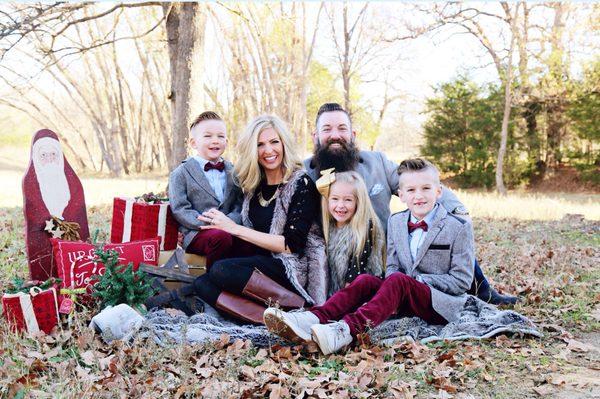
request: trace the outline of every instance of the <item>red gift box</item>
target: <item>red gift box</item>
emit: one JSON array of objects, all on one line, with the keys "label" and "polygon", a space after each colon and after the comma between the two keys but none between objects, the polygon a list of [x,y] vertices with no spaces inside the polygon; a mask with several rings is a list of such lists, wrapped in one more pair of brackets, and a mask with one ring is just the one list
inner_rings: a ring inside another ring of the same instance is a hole
[{"label": "red gift box", "polygon": [[26,331],[32,334],[42,331],[49,334],[55,325],[57,325],[59,320],[58,313],[57,294],[55,288],[43,290],[38,287],[32,287],[28,293],[4,294],[2,298],[3,313],[13,331]]},{"label": "red gift box", "polygon": [[[55,238],[51,239],[54,261],[57,267],[59,277],[62,281],[61,286],[61,294],[65,294],[64,290],[69,291],[81,289],[88,289],[96,282],[91,278],[95,275],[100,275],[104,274],[105,266],[100,262],[96,262],[95,246],[90,243],[60,240]],[[126,265],[132,261],[134,271],[137,270],[140,262],[158,266],[159,246],[159,237],[150,239],[121,243],[104,244],[103,250],[117,250],[119,264]],[[77,298],[81,303],[91,301],[90,294]],[[66,295],[61,295],[59,301],[62,308]],[[68,306],[64,313],[68,313]]]},{"label": "red gift box", "polygon": [[116,197],[113,202],[113,212],[111,230],[111,243],[123,243],[136,240],[140,240],[157,237],[158,235],[161,239],[160,250],[172,250],[176,248],[178,237],[178,225],[173,216],[168,202],[152,204],[139,202],[132,198],[124,198]]}]

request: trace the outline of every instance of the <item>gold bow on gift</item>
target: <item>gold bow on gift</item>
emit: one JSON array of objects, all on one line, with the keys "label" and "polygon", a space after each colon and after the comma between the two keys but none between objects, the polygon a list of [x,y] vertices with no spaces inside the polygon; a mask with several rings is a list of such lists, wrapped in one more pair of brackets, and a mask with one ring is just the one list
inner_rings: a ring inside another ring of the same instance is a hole
[{"label": "gold bow on gift", "polygon": [[332,184],[336,181],[335,172],[335,168],[330,168],[320,172],[321,176],[316,182],[316,187],[319,192],[323,197],[328,198],[331,184]]}]

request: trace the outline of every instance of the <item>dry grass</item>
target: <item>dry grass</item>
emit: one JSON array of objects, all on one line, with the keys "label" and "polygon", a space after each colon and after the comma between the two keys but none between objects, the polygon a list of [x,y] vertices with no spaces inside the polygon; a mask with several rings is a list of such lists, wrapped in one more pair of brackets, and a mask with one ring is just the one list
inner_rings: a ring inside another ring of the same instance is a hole
[{"label": "dry grass", "polygon": [[[600,194],[579,194],[549,193],[539,194],[523,192],[511,192],[506,196],[501,196],[495,193],[476,191],[455,190],[456,194],[469,210],[471,215],[475,218],[530,220],[560,220],[567,214],[580,214],[589,220],[600,220]],[[405,209],[399,198],[393,197],[391,207],[394,212]]]},{"label": "dry grass", "polygon": [[[177,345],[161,348],[151,341],[138,339],[129,346],[119,343],[105,345],[86,326],[92,313],[81,313],[69,322],[65,320],[57,331],[50,336],[31,338],[11,333],[5,323],[0,323],[0,397],[62,398],[113,397],[151,398],[192,397],[226,398],[253,397],[280,397],[511,398],[538,397],[575,398],[600,397],[600,382],[597,377],[600,358],[600,270],[600,195],[589,195],[512,193],[506,197],[481,192],[457,191],[474,217],[478,256],[485,272],[500,290],[520,294],[523,300],[515,309],[536,322],[545,335],[543,339],[501,336],[492,340],[429,344],[399,344],[387,349],[368,345],[339,355],[321,356],[313,348],[279,347],[258,350],[248,342],[230,342],[226,339],[207,345]],[[22,153],[7,161],[7,152],[0,148],[0,180],[4,184],[0,200],[0,291],[13,276],[26,276],[20,180],[25,169]],[[135,195],[164,189],[166,177],[111,179],[83,177],[91,230],[100,230],[100,241],[108,237],[112,197],[119,195]],[[585,214],[586,221],[558,221],[567,213]],[[397,197],[392,203],[395,210],[403,209]]]},{"label": "dry grass", "polygon": [[[495,219],[511,218],[521,220],[561,220],[565,214],[583,214],[587,220],[600,220],[600,194],[567,194],[563,193],[547,194],[534,194],[523,192],[512,192],[505,197],[493,193],[457,190],[456,194],[465,204],[473,217],[483,217]],[[168,181],[168,177],[139,177],[120,178],[81,177],[88,206],[110,204],[115,196],[136,196],[144,193],[164,191]],[[0,207],[11,207],[22,206],[22,192],[21,185],[22,171],[6,170],[0,170],[0,179],[3,183],[3,189],[0,195]],[[391,206],[394,211],[405,209],[400,200],[394,196]]]},{"label": "dry grass", "polygon": [[[83,312],[69,324],[66,320],[55,334],[34,339],[10,333],[5,323],[0,323],[0,397],[65,398],[98,397],[166,398],[177,397],[238,398],[265,397],[437,398],[521,398],[528,397],[591,398],[600,396],[600,383],[597,378],[600,347],[600,223],[587,221],[573,224],[553,221],[528,222],[474,218],[478,253],[483,269],[501,290],[520,294],[524,300],[516,309],[534,320],[546,336],[542,339],[501,336],[491,340],[428,344],[399,344],[387,349],[368,345],[338,355],[322,356],[312,348],[278,347],[259,350],[247,342],[230,342],[226,339],[209,345],[179,345],[160,347],[150,340],[138,339],[129,346],[119,343],[106,345],[85,328],[92,314]],[[0,289],[13,275],[26,275],[21,209],[0,209]],[[105,239],[109,226],[110,206],[92,207],[89,212],[91,230],[100,229]]]}]

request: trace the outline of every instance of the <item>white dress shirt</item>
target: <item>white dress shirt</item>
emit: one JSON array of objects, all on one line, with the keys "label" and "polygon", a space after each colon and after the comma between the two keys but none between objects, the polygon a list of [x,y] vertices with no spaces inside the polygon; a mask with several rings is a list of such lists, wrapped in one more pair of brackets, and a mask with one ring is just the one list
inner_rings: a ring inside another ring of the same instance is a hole
[{"label": "white dress shirt", "polygon": [[[427,232],[420,228],[416,228],[412,233],[409,233],[409,244],[412,260],[414,262],[417,256],[418,251],[425,239]],[[435,216],[438,206],[437,202],[434,207],[423,219],[427,225],[428,229],[431,227],[431,223]],[[416,224],[419,220],[412,215],[412,212],[409,221]]]},{"label": "white dress shirt", "polygon": [[[226,171],[218,171],[217,169],[213,169],[206,171],[204,169],[205,166],[209,161],[199,156],[194,156],[194,159],[200,164],[201,168],[207,179],[217,198],[221,202],[223,202],[226,184],[227,184]],[[219,161],[223,161],[222,157]]]}]

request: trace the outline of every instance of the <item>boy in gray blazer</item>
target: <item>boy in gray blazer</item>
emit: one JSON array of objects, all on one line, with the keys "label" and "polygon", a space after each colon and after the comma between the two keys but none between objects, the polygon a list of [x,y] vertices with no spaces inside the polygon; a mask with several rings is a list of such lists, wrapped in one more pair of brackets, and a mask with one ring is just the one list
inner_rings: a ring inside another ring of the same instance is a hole
[{"label": "boy in gray blazer", "polygon": [[[208,268],[217,260],[230,257],[235,238],[230,234],[218,229],[201,230],[200,227],[206,224],[197,218],[204,212],[214,208],[220,210],[237,223],[240,223],[242,196],[240,188],[233,181],[233,165],[222,158],[227,142],[226,127],[219,115],[214,112],[208,111],[199,115],[190,126],[190,146],[196,150],[197,155],[187,159],[171,173],[169,181],[169,199],[173,214],[180,226],[179,230],[184,234],[183,247],[187,252],[205,256]],[[236,254],[240,253],[237,247],[242,244],[236,241]]]},{"label": "boy in gray blazer", "polygon": [[[325,304],[312,308],[306,312],[296,312],[268,311],[264,313],[277,318],[278,324],[271,321],[272,331],[290,340],[299,341],[312,338],[325,354],[335,352],[352,342],[356,336],[381,323],[394,314],[406,317],[417,316],[431,324],[443,324],[456,320],[467,298],[466,292],[472,283],[474,268],[474,247],[472,227],[470,223],[448,212],[438,201],[442,193],[438,170],[434,165],[423,159],[404,160],[398,168],[400,198],[407,204],[408,210],[392,215],[388,221],[387,258],[387,268],[385,281],[368,274],[359,275],[350,285],[334,294]],[[330,319],[338,321],[329,324]]]}]

